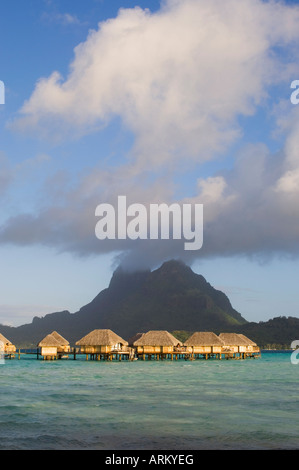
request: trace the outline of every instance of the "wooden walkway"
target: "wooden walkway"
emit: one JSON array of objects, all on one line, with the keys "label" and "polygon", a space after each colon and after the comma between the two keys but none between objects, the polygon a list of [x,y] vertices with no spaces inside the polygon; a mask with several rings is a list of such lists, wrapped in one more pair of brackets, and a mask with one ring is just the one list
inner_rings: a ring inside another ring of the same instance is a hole
[{"label": "wooden walkway", "polygon": [[133,361],[138,360],[159,361],[168,360],[173,361],[182,360],[192,360],[190,361],[206,359],[229,360],[229,359],[238,360],[257,358],[261,356],[261,351],[240,353],[224,352],[220,354],[213,354],[209,353],[205,354],[201,354],[179,351],[181,352],[147,354],[141,354],[131,351],[115,351],[107,353],[96,353],[90,354],[82,353],[74,347],[68,352],[58,353],[57,355],[49,356],[41,356],[39,349],[34,350],[32,349],[20,349],[13,353],[5,354],[3,359],[14,359],[16,358],[20,360],[22,356],[35,356],[37,360],[60,360],[71,359],[76,360],[78,356],[85,357],[85,361]]}]

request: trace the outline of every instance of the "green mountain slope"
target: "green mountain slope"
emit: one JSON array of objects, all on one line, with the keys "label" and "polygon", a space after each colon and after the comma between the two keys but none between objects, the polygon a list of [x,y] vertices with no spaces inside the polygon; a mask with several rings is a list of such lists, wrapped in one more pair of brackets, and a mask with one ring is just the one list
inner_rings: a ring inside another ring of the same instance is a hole
[{"label": "green mountain slope", "polygon": [[178,338],[184,340],[194,331],[213,331],[217,334],[224,332],[234,332],[243,333],[262,347],[270,347],[289,346],[293,340],[299,339],[299,318],[281,317],[264,322],[255,323],[246,321],[232,306],[226,295],[222,292],[214,288],[200,275],[193,272],[189,266],[177,261],[168,261],[157,270],[129,273],[119,268],[113,274],[109,287],[100,292],[91,302],[83,307],[77,312],[72,314],[68,311],[52,313],[41,318],[35,317],[31,323],[16,328],[0,325],[0,332],[14,343],[18,347],[35,347],[40,340],[55,329],[74,345],[77,340],[95,328],[110,328],[127,340],[138,332],[144,332],[151,329],[165,329],[169,331],[175,331]]},{"label": "green mountain slope", "polygon": [[127,338],[140,331],[146,331],[150,329],[165,329],[170,330],[181,329],[202,330],[213,329],[216,325],[220,327],[227,327],[246,323],[245,319],[232,307],[226,295],[215,289],[200,275],[194,273],[189,267],[177,261],[170,261],[165,263],[158,269],[152,272],[128,273],[120,269],[115,272],[112,278],[108,289],[102,292],[89,304],[81,309],[78,315],[86,320],[89,325],[101,322],[101,324],[112,329]]},{"label": "green mountain slope", "polygon": [[213,288],[202,276],[195,273],[186,265],[177,261],[165,262],[158,270],[129,273],[119,268],[114,272],[109,287],[98,294],[93,301],[81,308],[78,312],[71,314],[67,311],[49,314],[42,318],[35,317],[31,324],[21,326],[17,328],[1,327],[1,332],[17,345],[22,346],[36,345],[39,340],[51,331],[56,330],[68,339],[72,344],[93,329],[98,328],[110,328],[126,339],[138,332],[151,329],[184,330],[192,331],[199,330],[232,330],[233,327],[246,324],[246,320],[232,307],[230,301],[224,293]]}]

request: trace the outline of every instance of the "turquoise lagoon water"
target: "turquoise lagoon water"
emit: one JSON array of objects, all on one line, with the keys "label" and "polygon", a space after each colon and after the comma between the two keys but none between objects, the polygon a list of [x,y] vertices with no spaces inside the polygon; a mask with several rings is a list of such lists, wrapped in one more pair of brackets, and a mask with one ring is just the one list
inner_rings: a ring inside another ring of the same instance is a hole
[{"label": "turquoise lagoon water", "polygon": [[38,360],[33,356],[24,356],[19,360],[7,360],[0,366],[1,386],[0,415],[0,450],[25,449],[49,449],[136,450],[261,449],[299,449],[299,409],[298,388],[299,366],[291,364],[291,352],[264,352],[261,358],[244,360],[146,361],[101,362],[70,359],[52,362]]}]

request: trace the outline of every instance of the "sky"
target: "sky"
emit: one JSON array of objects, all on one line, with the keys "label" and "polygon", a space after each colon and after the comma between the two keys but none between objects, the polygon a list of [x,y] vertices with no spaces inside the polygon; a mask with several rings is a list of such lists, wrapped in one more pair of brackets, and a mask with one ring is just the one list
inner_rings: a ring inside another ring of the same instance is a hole
[{"label": "sky", "polygon": [[[32,317],[63,310],[75,312],[108,286],[113,272],[121,264],[127,270],[155,269],[168,259],[181,259],[214,286],[227,294],[233,306],[249,321],[264,321],[279,316],[299,316],[298,300],[299,208],[299,107],[292,98],[292,82],[299,79],[299,1],[225,0],[38,0],[2,0],[0,15],[0,80],[5,84],[5,102],[0,107],[0,324],[16,326],[32,322]],[[203,204],[203,244],[201,250],[184,250],[184,240],[114,239],[99,240],[95,234],[97,205],[107,203],[115,207],[119,195],[125,195],[129,204],[181,204]]]}]

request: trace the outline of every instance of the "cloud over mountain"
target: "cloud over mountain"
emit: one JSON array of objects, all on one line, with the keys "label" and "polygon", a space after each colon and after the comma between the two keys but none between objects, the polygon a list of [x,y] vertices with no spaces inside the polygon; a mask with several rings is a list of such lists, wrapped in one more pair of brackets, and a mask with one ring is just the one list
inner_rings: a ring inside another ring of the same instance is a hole
[{"label": "cloud over mountain", "polygon": [[[240,254],[265,257],[274,254],[297,254],[299,246],[298,199],[299,166],[298,143],[299,110],[284,99],[273,102],[274,90],[282,84],[288,86],[295,77],[299,35],[299,7],[277,2],[266,2],[259,0],[208,0],[170,0],[162,2],[160,11],[154,13],[138,8],[120,10],[116,18],[100,23],[98,29],[90,32],[86,40],[75,48],[75,55],[66,79],[56,70],[47,78],[39,79],[32,94],[24,104],[14,122],[9,124],[12,130],[35,134],[59,142],[101,131],[117,116],[135,139],[127,157],[118,167],[104,168],[100,161],[70,189],[59,187],[59,202],[53,194],[53,187],[43,188],[48,197],[48,204],[35,213],[17,214],[6,221],[0,232],[0,242],[22,244],[40,243],[83,255],[114,251],[129,265],[155,265],[163,260],[179,256],[187,262],[199,256],[229,255]],[[204,204],[204,245],[200,252],[184,252],[183,241],[116,240],[99,242],[94,235],[96,206],[101,202],[116,203],[117,195],[126,194],[130,203],[172,202]],[[257,142],[242,144],[230,168],[207,176],[202,169],[206,162],[228,158],[233,145],[242,142],[246,129],[242,127],[242,120],[258,113],[267,108],[275,126],[283,135],[281,150],[273,152],[266,143]],[[198,178],[191,195],[176,197],[178,178],[193,169]]]}]

